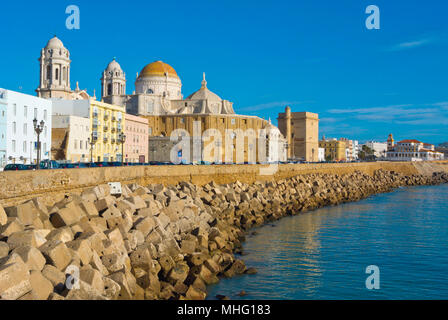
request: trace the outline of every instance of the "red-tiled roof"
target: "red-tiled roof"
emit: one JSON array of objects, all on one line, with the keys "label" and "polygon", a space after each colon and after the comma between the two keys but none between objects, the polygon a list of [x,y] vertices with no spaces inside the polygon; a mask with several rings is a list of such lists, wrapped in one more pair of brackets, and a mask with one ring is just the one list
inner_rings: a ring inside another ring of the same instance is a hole
[{"label": "red-tiled roof", "polygon": [[414,139],[406,139],[408,140],[404,140],[397,142],[400,143],[423,143],[419,141]]}]

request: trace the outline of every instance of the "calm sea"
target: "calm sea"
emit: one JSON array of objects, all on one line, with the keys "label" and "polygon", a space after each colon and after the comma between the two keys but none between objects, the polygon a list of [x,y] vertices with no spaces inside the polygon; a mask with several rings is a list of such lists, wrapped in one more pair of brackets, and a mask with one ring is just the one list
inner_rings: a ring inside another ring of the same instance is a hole
[{"label": "calm sea", "polygon": [[[254,230],[257,234],[248,236],[244,246],[245,255],[242,257],[248,267],[258,268],[258,274],[241,276],[230,279],[223,279],[219,284],[209,287],[209,296],[211,300],[218,294],[226,295],[232,299],[448,299],[448,185],[402,188],[390,193],[376,195],[359,202],[324,208],[287,218]],[[366,285],[366,266],[374,265],[379,268],[380,290],[367,290]],[[236,294],[242,290],[246,291],[247,296],[239,298]]]}]

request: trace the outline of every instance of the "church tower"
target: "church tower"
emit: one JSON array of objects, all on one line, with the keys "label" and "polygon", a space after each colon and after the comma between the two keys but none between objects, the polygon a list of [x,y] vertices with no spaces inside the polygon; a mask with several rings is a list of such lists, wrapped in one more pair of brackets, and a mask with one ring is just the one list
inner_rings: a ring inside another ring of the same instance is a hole
[{"label": "church tower", "polygon": [[40,84],[36,91],[38,97],[47,98],[59,98],[68,99],[71,93],[70,84],[70,63],[71,63],[69,51],[65,48],[61,40],[59,40],[56,36],[49,40],[45,48],[41,49],[41,55],[39,59],[40,65]]},{"label": "church tower", "polygon": [[395,145],[394,142],[393,135],[391,134],[389,134],[387,141],[387,151],[393,151]]},{"label": "church tower", "polygon": [[103,73],[101,80],[102,92],[101,97],[104,102],[116,105],[123,105],[126,92],[126,79],[125,74],[122,69],[119,63],[114,58]]}]

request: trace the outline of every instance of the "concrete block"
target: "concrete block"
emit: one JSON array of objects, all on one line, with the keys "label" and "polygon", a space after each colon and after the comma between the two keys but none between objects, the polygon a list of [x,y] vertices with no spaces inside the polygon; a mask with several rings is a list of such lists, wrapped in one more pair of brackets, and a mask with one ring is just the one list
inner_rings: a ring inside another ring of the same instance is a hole
[{"label": "concrete block", "polygon": [[47,300],[50,295],[53,291],[53,289],[54,289],[52,284],[48,279],[44,277],[40,271],[31,271],[30,276],[30,282],[32,289],[31,294],[33,298],[33,300]]},{"label": "concrete block", "polygon": [[23,225],[18,218],[14,217],[10,217],[12,218],[8,218],[8,220],[6,224],[0,227],[0,237],[9,237],[11,234],[25,230]]},{"label": "concrete block", "polygon": [[8,237],[8,241],[7,242],[11,250],[12,250],[18,247],[27,246],[38,247],[45,243],[47,240],[34,230],[29,230],[25,231],[20,231],[12,234]]},{"label": "concrete block", "polygon": [[61,293],[64,289],[65,287],[66,277],[64,273],[55,267],[49,264],[45,265],[41,272],[44,277],[50,281],[56,292]]},{"label": "concrete block", "polygon": [[84,266],[89,264],[92,258],[92,253],[93,255],[92,249],[91,249],[89,240],[83,239],[78,239],[66,243],[66,246],[71,249],[78,254],[79,257],[81,261]]},{"label": "concrete block", "polygon": [[85,267],[81,268],[80,273],[80,279],[88,284],[101,294],[104,291],[105,287],[104,285],[103,276],[98,270],[94,269],[89,266],[90,267]]},{"label": "concrete block", "polygon": [[70,226],[80,221],[81,217],[82,217],[81,213],[81,209],[78,207],[74,208],[63,208],[58,211],[57,212],[50,215],[50,221],[55,228],[58,228],[66,226]]},{"label": "concrete block", "polygon": [[45,257],[43,255],[37,248],[30,246],[25,246],[23,247],[19,247],[13,250],[13,253],[15,253],[19,255],[31,271],[39,271],[39,272],[44,268],[46,261]]},{"label": "concrete block", "polygon": [[30,281],[30,275],[29,271],[27,267],[22,261],[17,261],[12,263],[4,265],[0,267],[0,299],[9,300],[15,300],[19,298],[27,293],[32,289]]},{"label": "concrete block", "polygon": [[46,259],[47,263],[52,265],[62,271],[71,263],[72,257],[70,252],[66,245],[62,241],[58,240],[49,240],[45,244],[38,248],[43,254]]}]

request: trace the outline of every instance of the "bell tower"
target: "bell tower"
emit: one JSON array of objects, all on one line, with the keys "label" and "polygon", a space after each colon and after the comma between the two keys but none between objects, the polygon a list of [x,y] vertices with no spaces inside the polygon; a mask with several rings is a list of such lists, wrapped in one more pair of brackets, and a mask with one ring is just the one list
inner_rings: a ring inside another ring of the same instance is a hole
[{"label": "bell tower", "polygon": [[126,94],[126,79],[125,74],[122,69],[119,63],[114,58],[109,64],[106,69],[103,73],[101,80],[102,93],[101,97],[104,102],[116,105],[123,105],[124,97]]},{"label": "bell tower", "polygon": [[46,47],[41,50],[41,55],[39,59],[40,65],[40,81],[39,86],[36,90],[38,97],[47,98],[61,98],[66,99],[71,95],[70,82],[70,63],[71,63],[69,51],[65,48],[61,40],[55,36],[48,41]]}]

